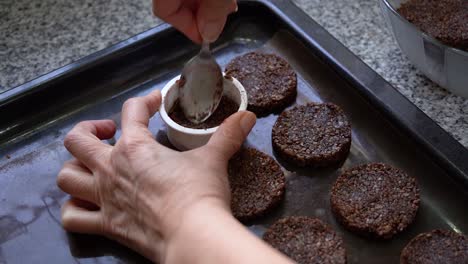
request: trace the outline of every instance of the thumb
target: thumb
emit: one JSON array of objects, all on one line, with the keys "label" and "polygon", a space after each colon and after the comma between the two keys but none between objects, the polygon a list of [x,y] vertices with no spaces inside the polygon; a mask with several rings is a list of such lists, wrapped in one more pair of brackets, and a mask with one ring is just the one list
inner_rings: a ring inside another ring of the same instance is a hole
[{"label": "thumb", "polygon": [[239,149],[255,124],[256,120],[256,116],[252,113],[247,111],[242,111],[233,115],[226,119],[213,135],[207,144],[211,150],[222,157],[226,161],[230,159]]},{"label": "thumb", "polygon": [[200,2],[201,3],[197,12],[197,24],[200,34],[204,40],[210,42],[214,42],[218,38],[222,31],[225,25],[228,15],[233,12],[237,11],[237,5],[236,1],[230,0],[205,0]]}]

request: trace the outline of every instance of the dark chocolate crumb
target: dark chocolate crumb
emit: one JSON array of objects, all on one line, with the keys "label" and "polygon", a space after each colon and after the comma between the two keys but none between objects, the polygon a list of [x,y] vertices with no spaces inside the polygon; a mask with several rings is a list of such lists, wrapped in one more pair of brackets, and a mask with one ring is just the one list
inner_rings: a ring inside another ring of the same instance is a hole
[{"label": "dark chocolate crumb", "polygon": [[411,240],[407,246],[403,250],[400,257],[400,264],[430,264],[453,263],[468,264],[468,238],[464,235],[448,230],[438,230],[438,229],[426,233],[420,234]]},{"label": "dark chocolate crumb", "polygon": [[321,167],[336,164],[346,159],[350,149],[351,143],[351,127],[343,111],[336,105],[329,103],[322,104],[314,103],[309,103],[305,105],[296,106],[281,113],[274,126],[272,132],[272,141],[273,147],[278,156],[291,163],[298,166],[308,166]]},{"label": "dark chocolate crumb", "polygon": [[447,45],[467,51],[468,51],[468,1],[464,0],[410,0],[405,2],[398,8],[398,12],[410,22],[414,24],[424,32],[439,40]]},{"label": "dark chocolate crumb", "polygon": [[407,226],[413,222],[419,207],[420,201],[419,189],[415,178],[408,175],[401,170],[382,163],[364,164],[363,165],[346,170],[339,177],[334,184],[331,191],[331,208],[338,221],[349,230],[362,235],[378,238],[387,239],[404,230]]},{"label": "dark chocolate crumb", "polygon": [[303,264],[342,264],[346,263],[346,252],[342,238],[328,225],[317,219],[308,217],[289,217],[278,220],[264,234],[263,239],[272,246],[298,263]]},{"label": "dark chocolate crumb", "polygon": [[244,147],[230,160],[228,168],[229,179],[232,197],[231,200],[231,208],[234,216],[241,221],[246,221],[263,215],[269,210],[278,204],[282,200],[285,190],[285,176],[279,164],[271,157],[264,153],[252,148],[246,148]]},{"label": "dark chocolate crumb", "polygon": [[274,112],[280,111],[295,101],[297,93],[297,78],[296,74],[290,65],[285,60],[278,56],[273,54],[267,54],[256,52],[251,52],[235,58],[230,62],[226,68],[226,74],[230,75],[239,80],[246,90],[248,97],[248,109],[259,116],[265,116]]},{"label": "dark chocolate crumb", "polygon": [[227,118],[231,115],[237,112],[239,108],[239,104],[238,104],[231,99],[225,96],[223,96],[217,108],[213,114],[204,122],[199,124],[195,124],[189,121],[185,116],[181,108],[178,99],[174,104],[172,108],[169,112],[169,117],[175,122],[182,126],[190,128],[201,129],[206,129],[218,126]]}]

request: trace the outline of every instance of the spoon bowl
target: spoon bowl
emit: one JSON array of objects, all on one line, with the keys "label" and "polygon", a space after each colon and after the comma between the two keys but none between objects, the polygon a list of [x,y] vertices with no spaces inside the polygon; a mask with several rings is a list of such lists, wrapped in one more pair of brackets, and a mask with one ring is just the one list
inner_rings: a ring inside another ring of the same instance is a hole
[{"label": "spoon bowl", "polygon": [[188,120],[195,124],[201,123],[208,119],[218,106],[223,94],[223,75],[220,67],[212,55],[209,47],[209,43],[204,42],[200,51],[199,54],[186,63],[182,71],[181,80],[179,83],[179,97],[180,105],[185,116]]}]

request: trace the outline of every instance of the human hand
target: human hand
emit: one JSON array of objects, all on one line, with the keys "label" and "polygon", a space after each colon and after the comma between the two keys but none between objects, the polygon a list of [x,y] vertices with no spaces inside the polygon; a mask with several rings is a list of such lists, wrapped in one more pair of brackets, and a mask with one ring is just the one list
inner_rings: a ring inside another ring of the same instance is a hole
[{"label": "human hand", "polygon": [[144,97],[130,99],[124,104],[122,112],[122,135],[114,147],[100,141],[111,138],[115,133],[116,127],[112,120],[90,121],[81,122],[72,129],[65,139],[64,145],[75,158],[65,163],[58,176],[57,185],[73,197],[62,207],[62,224],[67,231],[102,235],[119,242],[135,250],[153,261],[164,262],[165,252],[171,240],[175,237],[183,222],[190,222],[191,215],[203,215],[210,214],[210,208],[230,212],[230,193],[227,172],[227,162],[242,144],[255,122],[255,116],[249,112],[240,112],[226,119],[206,145],[200,148],[185,152],[178,152],[167,148],[156,142],[148,127],[149,120],[159,108],[161,97],[159,90]]},{"label": "human hand", "polygon": [[237,10],[237,5],[236,0],[173,0],[169,1],[165,0],[153,0],[153,13],[165,21],[171,24],[195,42],[201,43],[203,39],[210,42],[214,42],[218,38],[224,27],[228,15]]}]

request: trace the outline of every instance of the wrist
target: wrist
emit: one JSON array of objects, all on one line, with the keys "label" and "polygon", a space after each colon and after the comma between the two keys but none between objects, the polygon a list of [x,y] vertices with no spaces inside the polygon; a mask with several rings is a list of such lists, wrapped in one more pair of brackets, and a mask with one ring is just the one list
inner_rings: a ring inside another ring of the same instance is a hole
[{"label": "wrist", "polygon": [[203,241],[209,238],[216,231],[213,227],[214,223],[223,225],[227,222],[232,221],[236,221],[233,217],[228,206],[219,201],[200,202],[186,210],[179,221],[179,224],[167,238],[166,244],[161,263],[196,263],[196,252],[195,247],[199,247]]}]

